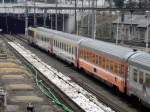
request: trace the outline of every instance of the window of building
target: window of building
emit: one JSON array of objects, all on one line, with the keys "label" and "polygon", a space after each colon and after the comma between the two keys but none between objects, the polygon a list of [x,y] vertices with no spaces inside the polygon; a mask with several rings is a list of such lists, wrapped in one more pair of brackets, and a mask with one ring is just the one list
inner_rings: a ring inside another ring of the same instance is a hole
[{"label": "window of building", "polygon": [[138,73],[136,69],[133,69],[133,79],[136,83],[138,80]]}]

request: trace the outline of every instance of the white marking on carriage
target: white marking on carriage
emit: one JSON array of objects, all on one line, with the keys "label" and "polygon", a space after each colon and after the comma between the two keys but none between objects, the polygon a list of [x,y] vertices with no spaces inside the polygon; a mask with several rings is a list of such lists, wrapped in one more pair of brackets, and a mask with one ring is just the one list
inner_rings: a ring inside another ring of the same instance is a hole
[{"label": "white marking on carriage", "polygon": [[34,54],[28,50],[24,48],[24,47],[17,43],[12,42],[8,42],[9,44],[10,45],[21,55],[38,70],[49,80],[54,84],[62,91],[75,103],[83,109],[84,111],[89,112],[113,112],[115,111],[108,107],[100,102],[98,100],[94,95],[88,92],[81,87],[70,79],[70,78],[59,72],[55,69],[43,62]]}]

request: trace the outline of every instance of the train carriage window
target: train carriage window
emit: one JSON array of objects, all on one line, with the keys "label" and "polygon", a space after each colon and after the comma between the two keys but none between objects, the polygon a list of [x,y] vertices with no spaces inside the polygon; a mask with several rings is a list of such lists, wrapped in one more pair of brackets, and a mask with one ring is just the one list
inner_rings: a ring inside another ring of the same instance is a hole
[{"label": "train carriage window", "polygon": [[69,52],[71,55],[72,50],[71,52],[71,45],[69,45]]},{"label": "train carriage window", "polygon": [[84,58],[86,61],[86,53],[87,53],[86,49],[84,49]]},{"label": "train carriage window", "polygon": [[64,52],[64,43],[62,41],[62,49]]},{"label": "train carriage window", "polygon": [[83,47],[83,60],[85,56],[85,49]]},{"label": "train carriage window", "polygon": [[143,79],[143,72],[141,71],[139,71],[139,83],[142,84],[143,84],[144,80]]},{"label": "train carriage window", "polygon": [[138,80],[138,73],[136,69],[133,69],[133,79],[136,83]]},{"label": "train carriage window", "polygon": [[60,47],[62,51],[63,49],[63,43],[61,41]]},{"label": "train carriage window", "polygon": [[57,39],[56,42],[56,47],[58,47],[57,44],[58,46],[57,41]]},{"label": "train carriage window", "polygon": [[105,64],[106,62],[104,57],[103,56],[102,63],[102,67],[105,68]]},{"label": "train carriage window", "polygon": [[57,48],[59,48],[59,43],[57,39]]},{"label": "train carriage window", "polygon": [[86,61],[87,52],[86,48],[85,50],[84,48],[84,58]]},{"label": "train carriage window", "polygon": [[114,73],[118,74],[118,67],[117,63],[114,63]]},{"label": "train carriage window", "polygon": [[91,51],[87,51],[88,53],[88,61],[92,63],[92,59],[93,60]]},{"label": "train carriage window", "polygon": [[81,49],[81,57],[83,60],[83,49]]},{"label": "train carriage window", "polygon": [[90,51],[86,50],[86,60],[89,61],[89,52]]},{"label": "train carriage window", "polygon": [[64,49],[66,52],[66,44],[64,42]]},{"label": "train carriage window", "polygon": [[55,48],[56,46],[56,40],[54,40],[55,42]]},{"label": "train carriage window", "polygon": [[72,54],[74,54],[74,47],[72,45]]},{"label": "train carriage window", "polygon": [[147,87],[150,87],[150,74],[146,73],[146,81],[145,82]]},{"label": "train carriage window", "polygon": [[64,43],[62,41],[61,46],[62,50],[64,50]]},{"label": "train carriage window", "polygon": [[118,70],[120,77],[122,74],[122,69],[120,63],[118,66]]},{"label": "train carriage window", "polygon": [[110,61],[110,70],[112,73],[113,69],[113,63],[114,62]]},{"label": "train carriage window", "polygon": [[95,63],[95,53],[93,53],[92,60],[93,63]]},{"label": "train carriage window", "polygon": [[110,65],[109,59],[106,59],[106,63],[105,61],[106,65],[106,68],[109,72],[109,63]]},{"label": "train carriage window", "polygon": [[60,44],[61,44],[59,40],[58,43],[58,45],[59,43],[58,48],[60,48]]},{"label": "train carriage window", "polygon": [[85,50],[83,48],[83,60],[85,56]]},{"label": "train carriage window", "polygon": [[91,51],[88,51],[88,61],[91,62],[92,62]]},{"label": "train carriage window", "polygon": [[96,63],[98,66],[99,62],[99,58],[97,54],[96,56]]},{"label": "train carriage window", "polygon": [[101,60],[102,62],[101,58],[102,59],[100,55],[99,57],[99,66],[101,66]]},{"label": "train carriage window", "polygon": [[80,49],[79,52],[79,57],[82,58],[82,49]]},{"label": "train carriage window", "polygon": [[34,37],[34,31],[30,30],[29,30],[28,34],[30,35],[28,36]]},{"label": "train carriage window", "polygon": [[67,52],[69,52],[69,45],[67,43]]},{"label": "train carriage window", "polygon": [[57,42],[57,49],[59,45],[58,41],[55,42]]},{"label": "train carriage window", "polygon": [[69,50],[70,48],[70,54],[72,54],[72,47],[71,44]]},{"label": "train carriage window", "polygon": [[60,50],[61,48],[61,41],[60,43]]},{"label": "train carriage window", "polygon": [[123,65],[121,65],[121,75],[124,76],[125,72],[125,66]]}]

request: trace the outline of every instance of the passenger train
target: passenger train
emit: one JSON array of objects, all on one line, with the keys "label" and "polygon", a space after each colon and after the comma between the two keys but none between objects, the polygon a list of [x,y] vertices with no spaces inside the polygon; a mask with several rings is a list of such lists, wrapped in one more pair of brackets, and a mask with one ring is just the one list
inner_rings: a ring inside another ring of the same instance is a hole
[{"label": "passenger train", "polygon": [[150,54],[146,53],[147,52],[138,51],[125,47],[124,47],[110,43],[105,42],[84,37],[66,33],[41,27],[34,28],[30,27],[28,28],[29,42],[38,46],[43,49],[52,54],[54,54],[58,57],[68,62],[73,64],[76,67],[80,69],[84,69],[84,70],[89,72],[90,74],[91,72],[94,77],[97,77],[112,85],[116,87],[120,92],[125,93],[130,96],[132,95],[138,97],[144,105],[150,107]]}]

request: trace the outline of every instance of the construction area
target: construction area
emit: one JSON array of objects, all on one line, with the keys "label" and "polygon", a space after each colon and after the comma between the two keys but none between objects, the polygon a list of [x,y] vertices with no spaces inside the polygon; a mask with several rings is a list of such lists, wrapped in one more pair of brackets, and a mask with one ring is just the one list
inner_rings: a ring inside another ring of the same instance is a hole
[{"label": "construction area", "polygon": [[12,54],[2,40],[0,40],[0,83],[0,107],[0,112],[31,112],[49,112],[50,109],[52,111],[50,112],[56,111],[54,112],[60,111],[58,112],[63,111],[53,103],[49,101],[48,100],[37,87],[31,72]]}]

